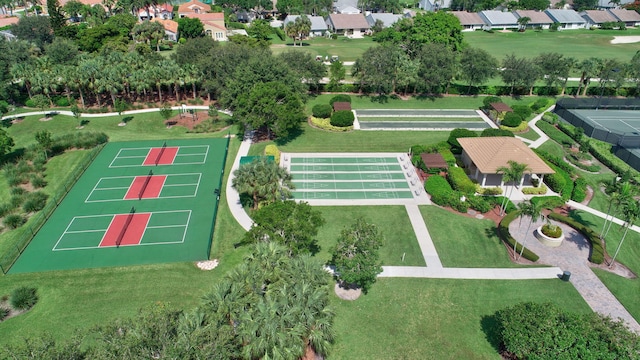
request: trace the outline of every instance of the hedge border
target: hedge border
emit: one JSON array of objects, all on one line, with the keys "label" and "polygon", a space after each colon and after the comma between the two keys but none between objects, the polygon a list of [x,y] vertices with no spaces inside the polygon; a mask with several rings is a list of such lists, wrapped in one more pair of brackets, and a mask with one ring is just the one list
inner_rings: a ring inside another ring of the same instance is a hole
[{"label": "hedge border", "polygon": [[[521,211],[516,210],[509,213],[502,219],[498,226],[498,234],[502,241],[508,244],[512,250],[516,245],[515,251],[519,254],[523,246],[512,237],[509,230],[509,226],[511,222],[517,218]],[[532,251],[525,247],[524,248],[522,255],[525,258],[535,263],[540,257]]]},{"label": "hedge border", "polygon": [[604,261],[604,256],[605,250],[602,245],[600,238],[600,234],[588,227],[582,224],[576,220],[570,217],[551,212],[548,216],[548,218],[564,223],[568,225],[576,230],[582,234],[591,244],[591,252],[589,257],[589,261],[596,264],[602,264]]}]

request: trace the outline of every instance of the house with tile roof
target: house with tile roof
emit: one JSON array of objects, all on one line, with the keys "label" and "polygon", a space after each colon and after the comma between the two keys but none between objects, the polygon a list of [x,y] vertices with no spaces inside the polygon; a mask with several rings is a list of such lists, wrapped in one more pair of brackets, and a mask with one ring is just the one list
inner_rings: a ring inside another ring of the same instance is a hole
[{"label": "house with tile roof", "polygon": [[603,23],[619,22],[609,11],[605,10],[586,10],[579,13],[587,22],[586,26],[587,28],[596,27],[601,27]]},{"label": "house with tile roof", "polygon": [[167,20],[160,18],[154,18],[154,19],[150,21],[155,21],[163,25],[165,32],[165,34],[166,38],[172,41],[178,41],[178,23],[175,21],[171,20]]},{"label": "house with tile roof", "polygon": [[211,11],[211,6],[207,4],[201,2],[197,0],[192,0],[182,4],[178,8],[178,17],[181,18],[185,17],[189,14],[203,14]]},{"label": "house with tile roof", "polygon": [[147,20],[147,16],[149,20],[160,19],[169,20],[173,19],[173,6],[170,4],[159,4],[157,5],[152,5],[147,8],[141,8],[138,12],[138,20],[143,21]]},{"label": "house with tile roof", "polygon": [[548,9],[544,11],[555,23],[559,23],[558,29],[560,30],[581,29],[585,28],[587,23],[585,19],[580,16],[577,12],[573,10],[555,9]]},{"label": "house with tile roof", "polygon": [[452,11],[451,14],[455,16],[460,22],[463,28],[462,32],[463,31],[473,31],[480,30],[484,27],[485,23],[480,16],[476,13],[469,12],[463,11]]},{"label": "house with tile roof", "polygon": [[371,29],[363,14],[330,14],[326,19],[326,23],[330,31],[336,34],[344,35],[353,38],[360,38]]},{"label": "house with tile roof", "polygon": [[492,10],[486,10],[478,13],[480,17],[485,23],[485,29],[501,30],[514,29],[520,28],[517,21],[517,17],[513,13],[509,12],[504,12]]},{"label": "house with tile roof", "polygon": [[390,13],[370,13],[365,17],[370,27],[373,28],[377,20],[382,21],[383,28],[391,27],[394,23],[403,18],[403,15]]},{"label": "house with tile roof", "polygon": [[518,19],[526,17],[530,19],[526,26],[527,28],[542,29],[548,29],[553,24],[553,20],[543,11],[529,10],[518,10],[514,12],[514,13]]},{"label": "house with tile roof", "polygon": [[538,184],[542,184],[544,175],[556,173],[551,168],[520,139],[513,137],[479,137],[475,138],[457,138],[462,148],[462,153],[461,157],[464,164],[470,177],[477,180],[481,186],[504,186],[503,176],[498,172],[501,167],[509,167],[509,161],[514,161],[518,163],[527,165],[528,169],[519,181],[519,186],[532,186],[532,179],[538,179]]},{"label": "house with tile roof", "polygon": [[608,11],[619,21],[624,22],[627,27],[631,27],[640,26],[640,14],[634,10],[622,9],[610,9],[606,11]]},{"label": "house with tile roof", "polygon": [[[311,22],[311,27],[309,37],[320,36],[324,36],[328,29],[327,23],[326,23],[324,18],[320,16],[315,16],[307,15],[307,17]],[[288,15],[283,22],[283,29],[288,24],[295,21],[295,20],[302,15]]]},{"label": "house with tile roof", "polygon": [[195,18],[199,19],[202,23],[204,28],[205,35],[210,37],[217,41],[228,41],[227,30],[224,23],[224,13],[188,13],[184,16],[190,18]]}]

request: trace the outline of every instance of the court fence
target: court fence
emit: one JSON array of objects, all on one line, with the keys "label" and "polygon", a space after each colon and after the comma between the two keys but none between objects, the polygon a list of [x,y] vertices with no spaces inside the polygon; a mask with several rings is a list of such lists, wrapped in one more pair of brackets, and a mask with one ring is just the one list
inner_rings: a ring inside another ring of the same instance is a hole
[{"label": "court fence", "polygon": [[227,137],[227,141],[225,149],[219,183],[217,188],[215,190],[216,200],[210,233],[207,249],[207,260],[210,260],[211,255],[211,251],[213,239],[213,235],[217,218],[218,209],[219,209],[220,198],[222,186],[226,164],[229,148],[230,141],[231,137],[229,132]]},{"label": "court fence", "polygon": [[59,190],[47,202],[44,208],[30,219],[27,226],[16,231],[22,230],[17,240],[0,258],[0,269],[4,275],[7,273],[19,257],[24,251],[38,232],[50,217],[62,201],[78,180],[104,147],[107,143],[99,145],[92,149],[84,159],[69,176],[66,181]]}]

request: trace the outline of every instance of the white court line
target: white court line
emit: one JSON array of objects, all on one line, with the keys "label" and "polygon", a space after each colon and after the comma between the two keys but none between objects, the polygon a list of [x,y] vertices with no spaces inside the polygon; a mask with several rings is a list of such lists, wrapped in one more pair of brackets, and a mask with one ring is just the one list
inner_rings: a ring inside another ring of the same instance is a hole
[{"label": "white court line", "polygon": [[111,190],[112,190],[129,189],[130,187],[130,186],[128,187],[120,187],[104,188],[96,189],[96,191]]},{"label": "white court line", "polygon": [[102,180],[102,178],[100,178],[87,197],[84,202],[86,203],[88,202],[90,197],[91,197],[93,193],[96,189],[99,184]]},{"label": "white court line", "polygon": [[189,210],[189,214],[186,225],[185,224],[185,229],[183,233],[182,243],[184,243],[186,237],[186,233],[188,228],[189,222],[190,224],[191,212],[192,214],[191,210]]},{"label": "white court line", "polygon": [[122,148],[120,148],[120,149],[116,155],[112,160],[110,164],[109,163],[109,168],[111,168],[113,164],[118,158],[118,157],[122,151]]},{"label": "white court line", "polygon": [[640,129],[636,128],[633,126],[627,123],[623,120],[618,120],[621,122],[632,129],[637,132],[638,131],[640,131]]},{"label": "white court line", "polygon": [[[160,245],[177,244],[184,243],[184,241],[176,241],[174,242],[157,242],[141,244],[131,244],[121,245],[118,247],[124,247],[141,246],[156,245]],[[102,246],[82,247],[72,248],[58,249],[54,251],[81,250],[100,249],[113,248],[117,246],[115,245],[111,245],[113,246]]]},{"label": "white court line", "polygon": [[137,158],[145,158],[149,155],[144,155],[146,156],[122,156],[118,157],[118,159],[122,159]]},{"label": "white court line", "polygon": [[184,224],[186,225],[172,225],[154,226],[149,226],[146,228],[151,228],[155,229],[160,228],[170,228],[181,227],[185,227],[188,225]]},{"label": "white court line", "polygon": [[202,174],[200,172],[198,179],[198,180],[195,191],[194,192],[194,196],[196,196],[198,192]]},{"label": "white court line", "polygon": [[62,238],[67,232],[68,230],[71,226],[75,220],[75,216],[69,223],[65,229],[65,230],[60,236],[58,240],[54,246],[52,250],[52,251],[56,251],[56,248],[60,242]]},{"label": "white court line", "polygon": [[85,233],[102,232],[106,230],[104,229],[101,229],[97,230],[90,230],[72,231],[67,231],[66,234],[81,233]]}]

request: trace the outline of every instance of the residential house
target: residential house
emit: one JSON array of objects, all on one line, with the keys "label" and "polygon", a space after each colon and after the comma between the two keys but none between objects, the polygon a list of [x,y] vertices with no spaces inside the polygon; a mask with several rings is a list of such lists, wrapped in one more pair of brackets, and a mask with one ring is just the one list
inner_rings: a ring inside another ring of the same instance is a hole
[{"label": "residential house", "polygon": [[[323,17],[319,16],[313,16],[307,15],[307,16],[311,22],[311,27],[309,37],[320,36],[324,36],[328,29],[327,23],[325,21]],[[283,23],[283,27],[285,27],[290,23],[295,21],[301,15],[288,15],[285,19]]]},{"label": "residential house", "polygon": [[480,16],[476,13],[469,12],[463,11],[452,11],[451,13],[459,20],[463,28],[462,31],[472,31],[481,30],[485,25],[485,23]]},{"label": "residential house", "polygon": [[257,14],[254,11],[238,10],[235,13],[237,21],[241,23],[246,23],[244,24],[250,23],[257,18]]},{"label": "residential house", "polygon": [[189,1],[178,6],[178,18],[189,17],[188,14],[203,14],[211,11],[211,6],[207,4],[201,2],[197,0],[193,0]]},{"label": "residential house", "polygon": [[512,29],[516,29],[520,26],[517,21],[517,17],[511,12],[504,12],[492,10],[487,10],[479,12],[480,18],[484,21],[485,25],[485,29],[502,30]]},{"label": "residential house", "polygon": [[627,27],[631,27],[640,26],[640,14],[634,10],[622,9],[610,9],[606,11],[608,11],[619,21],[624,22]]},{"label": "residential house", "polygon": [[519,10],[514,12],[518,19],[526,17],[530,19],[526,26],[528,28],[545,29],[549,29],[553,21],[545,12],[533,10]]},{"label": "residential house", "polygon": [[155,21],[161,23],[163,26],[165,31],[165,35],[168,40],[175,41],[173,42],[178,41],[178,23],[175,21],[171,20],[167,20],[160,18],[156,18],[150,21]]},{"label": "residential house", "polygon": [[363,14],[331,14],[326,18],[326,22],[330,31],[334,33],[343,35],[354,38],[361,38],[363,34],[369,31],[370,27]]},{"label": "residential house", "polygon": [[609,22],[609,23],[618,21],[613,14],[608,11],[604,10],[587,10],[579,13],[586,21],[586,28],[597,27],[601,27],[603,23]]},{"label": "residential house", "polygon": [[544,11],[555,23],[559,23],[558,30],[581,29],[586,27],[586,20],[580,16],[577,12],[573,10],[555,9],[548,9]]},{"label": "residential house", "polygon": [[403,17],[406,18],[412,18],[416,16],[416,12],[414,11],[405,9],[404,12]]},{"label": "residential house", "polygon": [[619,4],[614,3],[609,0],[598,0],[598,2],[596,6],[598,9],[610,9],[619,8],[622,6],[634,3],[635,0],[620,0]]},{"label": "residential house", "polygon": [[451,4],[451,0],[420,0],[418,4],[418,7],[423,10],[435,12],[441,9],[446,9],[450,8]]},{"label": "residential house", "polygon": [[204,29],[205,35],[210,37],[217,41],[227,41],[227,30],[224,23],[224,13],[191,13],[184,16],[191,18],[198,18],[202,22]]},{"label": "residential house", "polygon": [[[514,161],[518,163],[527,165],[528,169],[518,182],[519,186],[531,186],[534,184],[542,184],[544,175],[556,173],[521,140],[513,137],[479,137],[475,138],[457,138],[462,148],[462,160],[470,177],[478,181],[481,186],[504,186],[504,182],[498,170],[502,167],[509,168],[509,161]],[[531,181],[535,179],[538,181]]]},{"label": "residential house", "polygon": [[373,28],[377,20],[382,21],[382,27],[385,28],[391,27],[394,23],[403,18],[403,15],[388,13],[370,13],[365,17],[370,27]]},{"label": "residential house", "polygon": [[344,14],[357,14],[361,13],[360,9],[358,7],[358,0],[338,0],[334,2],[334,6],[333,8],[335,13]]},{"label": "residential house", "polygon": [[139,9],[138,14],[138,20],[143,21],[147,20],[160,19],[169,20],[173,19],[173,6],[170,4],[160,4],[156,5],[152,5],[147,8],[143,8]]}]

